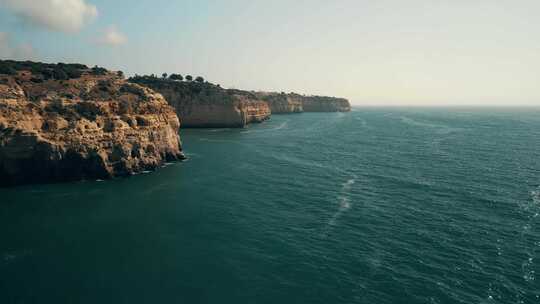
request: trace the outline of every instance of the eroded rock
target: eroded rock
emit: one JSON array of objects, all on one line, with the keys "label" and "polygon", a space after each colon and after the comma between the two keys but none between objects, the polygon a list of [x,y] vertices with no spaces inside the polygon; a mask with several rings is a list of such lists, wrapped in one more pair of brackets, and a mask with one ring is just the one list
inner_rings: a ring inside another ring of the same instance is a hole
[{"label": "eroded rock", "polygon": [[244,127],[250,123],[258,123],[266,120],[270,118],[271,113],[269,105],[251,92],[239,90],[227,90],[211,83],[183,82],[166,79],[147,76],[130,78],[130,81],[146,86],[162,94],[165,98],[175,109],[178,115],[182,120],[182,126],[195,128],[202,127]]},{"label": "eroded rock", "polygon": [[39,75],[33,75],[29,70],[12,75],[0,74],[0,186],[30,183],[67,181],[85,179],[101,179],[128,175],[158,167],[167,161],[184,159],[178,132],[180,122],[174,110],[161,95],[147,88],[127,82],[115,73],[108,72],[97,75],[83,72],[80,77],[69,79],[44,79]]}]

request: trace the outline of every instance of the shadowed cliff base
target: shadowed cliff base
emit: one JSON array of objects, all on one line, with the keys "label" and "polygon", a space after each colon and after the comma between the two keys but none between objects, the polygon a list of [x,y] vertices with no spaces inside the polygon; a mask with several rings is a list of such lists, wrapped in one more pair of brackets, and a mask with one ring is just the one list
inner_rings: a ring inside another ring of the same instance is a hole
[{"label": "shadowed cliff base", "polygon": [[180,160],[184,158],[178,131],[180,122],[176,114],[162,96],[145,87],[125,81],[121,72],[110,72],[102,68],[90,68],[77,64],[46,64],[30,62],[0,61],[0,186],[45,182],[56,182],[86,179],[104,179],[116,176],[125,176],[159,167],[167,161]]}]

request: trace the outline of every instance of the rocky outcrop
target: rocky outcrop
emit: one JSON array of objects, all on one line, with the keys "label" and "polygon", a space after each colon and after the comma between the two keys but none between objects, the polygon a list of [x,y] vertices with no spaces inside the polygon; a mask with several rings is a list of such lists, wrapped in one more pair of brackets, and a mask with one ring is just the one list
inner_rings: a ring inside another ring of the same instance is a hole
[{"label": "rocky outcrop", "polygon": [[85,179],[103,179],[131,174],[156,168],[165,162],[184,159],[178,133],[180,122],[174,110],[161,95],[145,87],[126,82],[120,75],[102,70],[98,72],[83,68],[74,78],[66,78],[61,69],[48,73],[35,72],[40,68],[24,67],[17,71],[9,70],[10,75],[0,74],[0,186],[30,183],[67,181]]},{"label": "rocky outcrop", "polygon": [[182,121],[182,127],[189,128],[239,127],[244,127],[250,123],[258,123],[263,121],[269,119],[271,113],[270,108],[267,103],[261,100],[254,94],[249,92],[238,90],[227,90],[213,84],[205,82],[185,82],[174,80],[149,76],[139,76],[130,78],[131,82],[146,86],[162,94],[169,103],[175,108],[176,112]]},{"label": "rocky outcrop", "polygon": [[244,125],[252,123],[260,123],[270,118],[271,112],[269,105],[265,102],[259,99],[255,96],[250,93],[245,92],[243,93],[236,93],[232,95],[238,105],[238,107],[243,114],[245,123]]},{"label": "rocky outcrop", "polygon": [[346,112],[351,110],[350,102],[347,99],[334,97],[320,96],[306,96],[293,93],[257,92],[256,95],[268,103],[273,114],[291,113],[310,112]]},{"label": "rocky outcrop", "polygon": [[348,100],[344,98],[340,98],[323,96],[303,96],[303,108],[305,112],[347,112],[351,110],[350,104]]},{"label": "rocky outcrop", "polygon": [[292,93],[288,94],[282,93],[277,93],[257,92],[256,94],[263,100],[268,103],[272,113],[275,114],[299,113],[303,112],[303,96],[296,94]]}]

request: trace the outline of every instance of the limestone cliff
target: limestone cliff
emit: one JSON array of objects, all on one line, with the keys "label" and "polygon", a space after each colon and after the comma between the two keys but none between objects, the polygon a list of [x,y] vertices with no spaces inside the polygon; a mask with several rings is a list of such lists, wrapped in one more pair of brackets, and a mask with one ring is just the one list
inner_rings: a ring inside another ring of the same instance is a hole
[{"label": "limestone cliff", "polygon": [[292,93],[288,94],[282,93],[277,93],[257,92],[256,94],[262,99],[267,102],[273,114],[299,113],[304,111],[303,108],[303,96],[296,94]]},{"label": "limestone cliff", "polygon": [[344,98],[340,98],[323,96],[303,96],[303,108],[305,112],[347,112],[351,110],[350,104],[348,100]]},{"label": "limestone cliff", "polygon": [[249,92],[237,90],[227,90],[213,84],[205,82],[186,82],[148,76],[137,76],[130,78],[131,82],[146,86],[162,94],[165,98],[176,110],[176,112],[182,121],[182,127],[190,127],[194,128],[201,127],[244,127],[250,123],[257,123],[269,119],[271,111],[267,103],[261,100],[255,95]]},{"label": "limestone cliff", "polygon": [[294,93],[261,92],[257,92],[256,95],[268,103],[271,109],[272,113],[276,114],[287,113],[314,112],[346,112],[351,110],[351,107],[347,99],[334,97],[320,96],[306,96]]},{"label": "limestone cliff", "polygon": [[0,129],[0,186],[28,183],[66,181],[84,179],[102,179],[154,169],[165,162],[184,158],[178,133],[180,123],[176,114],[161,95],[147,88],[127,82],[120,75],[99,68],[89,69],[81,65],[68,68],[42,64],[0,61]]}]

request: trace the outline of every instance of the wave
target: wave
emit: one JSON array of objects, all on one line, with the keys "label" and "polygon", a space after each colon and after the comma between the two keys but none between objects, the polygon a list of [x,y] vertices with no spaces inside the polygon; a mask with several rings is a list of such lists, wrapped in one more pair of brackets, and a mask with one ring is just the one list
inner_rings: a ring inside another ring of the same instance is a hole
[{"label": "wave", "polygon": [[252,133],[259,133],[276,131],[278,130],[285,129],[287,128],[289,120],[282,122],[281,124],[273,128],[257,130],[246,130],[239,132],[243,134]]},{"label": "wave", "polygon": [[354,120],[359,121],[362,127],[367,127],[368,123],[367,125],[366,119],[365,121],[363,118],[356,117],[355,119],[354,117]]},{"label": "wave", "polygon": [[347,192],[356,181],[355,179],[350,179],[348,180],[344,183],[343,182],[342,188],[343,190],[347,190]]},{"label": "wave", "polygon": [[33,253],[29,250],[15,250],[17,251],[12,251],[4,252],[2,255],[2,259],[6,265],[13,262],[18,259],[31,255]]},{"label": "wave", "polygon": [[200,140],[199,141],[211,142],[216,143],[238,143],[240,142],[230,140],[214,139],[213,139],[202,137],[198,139]]},{"label": "wave", "polygon": [[277,153],[269,153],[265,151],[258,149],[253,149],[254,152],[273,159],[276,160],[289,163],[293,165],[309,168],[311,167],[323,169],[326,171],[334,171],[338,173],[342,174],[346,176],[352,176],[357,179],[357,176],[353,174],[346,170],[336,166],[323,165],[320,161],[316,161],[298,157],[291,155],[293,154]]},{"label": "wave", "polygon": [[401,116],[400,119],[403,123],[413,126],[426,128],[435,129],[435,133],[443,135],[448,134],[456,132],[462,131],[465,129],[452,127],[446,125],[436,124],[425,122],[420,121],[410,118],[406,116]]},{"label": "wave", "polygon": [[442,142],[449,138],[447,137],[454,133],[464,131],[464,129],[462,128],[451,127],[446,125],[441,124],[437,124],[419,121],[405,116],[401,116],[400,118],[403,123],[413,126],[418,127],[430,129],[434,130],[434,133],[438,135],[433,138],[430,144],[433,153],[440,155],[444,157],[449,157],[450,154],[441,147]]},{"label": "wave", "polygon": [[343,213],[347,210],[351,208],[350,198],[344,196],[340,196],[338,197],[339,201],[339,205],[337,210],[333,215],[328,222],[328,226],[333,226],[335,225],[337,220],[341,215]]},{"label": "wave", "polygon": [[277,127],[271,130],[279,130],[287,127],[288,123],[288,121],[286,121],[282,123]]},{"label": "wave", "polygon": [[519,204],[521,210],[525,212],[528,216],[530,218],[535,218],[539,216],[540,216],[540,186],[534,190],[530,191],[530,196],[529,200],[526,201]]},{"label": "wave", "polygon": [[192,152],[189,152],[185,151],[184,153],[187,158],[186,160],[191,159],[189,158],[194,158],[194,157],[196,158],[201,156],[200,154]]},{"label": "wave", "polygon": [[532,200],[534,204],[540,206],[540,187],[537,188],[539,189],[531,191]]},{"label": "wave", "polygon": [[533,257],[531,256],[529,256],[522,264],[523,279],[528,282],[531,282],[535,280],[534,261]]},{"label": "wave", "polygon": [[537,219],[540,215],[540,186],[530,192],[530,199],[520,204],[520,208],[526,217],[527,219],[522,228],[521,237],[521,241],[526,249],[528,257],[523,261],[521,266],[523,279],[528,282],[531,282],[535,280],[535,270],[534,257],[538,257],[540,249],[540,242],[532,244],[527,240],[535,236],[531,234],[536,230],[535,228],[538,223]]},{"label": "wave", "polygon": [[448,152],[444,151],[441,147],[442,142],[446,139],[444,138],[436,138],[434,139],[433,139],[430,145],[432,150],[435,154],[438,154],[444,157],[449,157],[450,155]]}]

